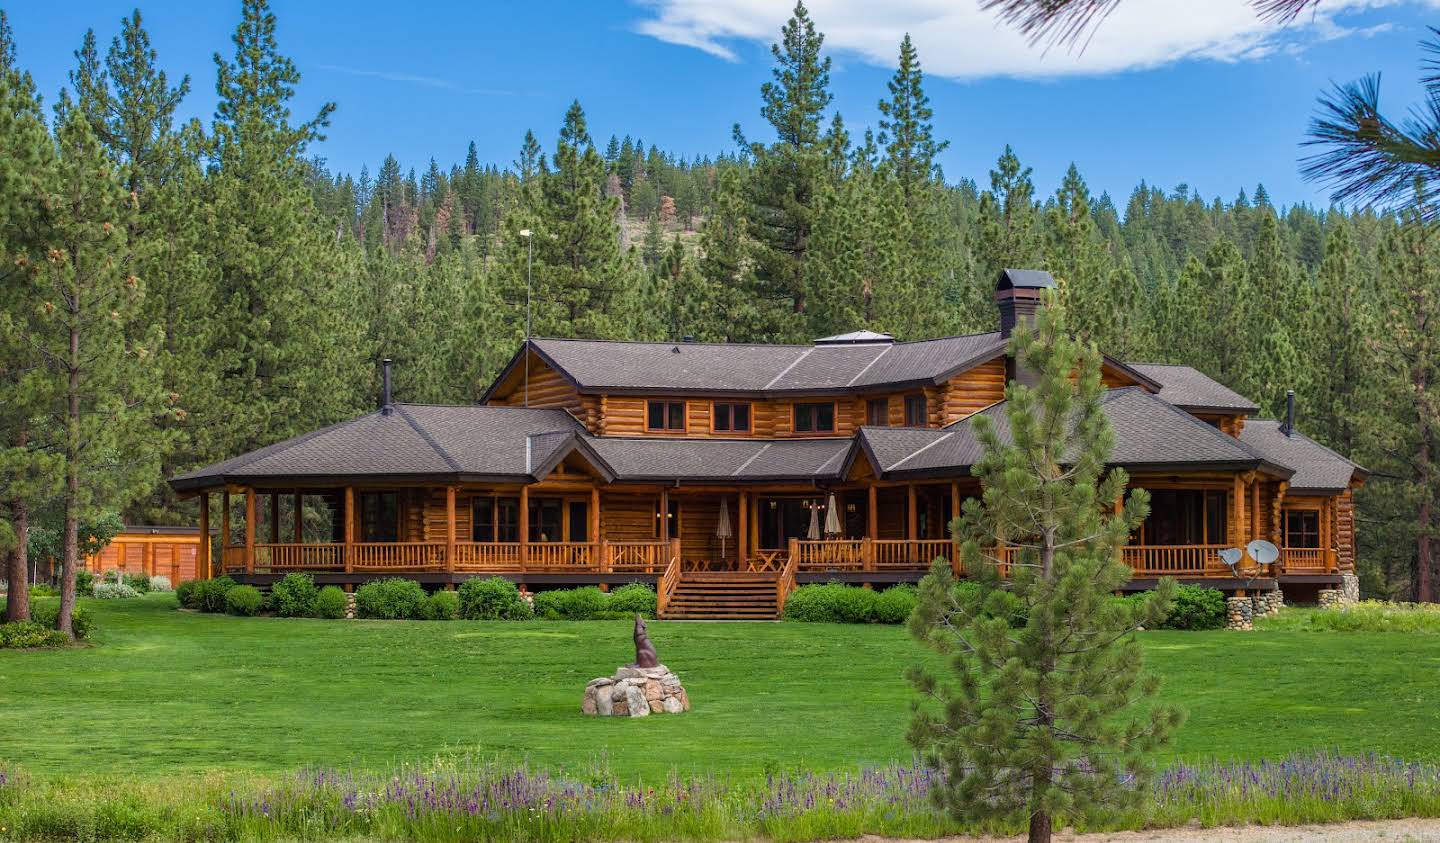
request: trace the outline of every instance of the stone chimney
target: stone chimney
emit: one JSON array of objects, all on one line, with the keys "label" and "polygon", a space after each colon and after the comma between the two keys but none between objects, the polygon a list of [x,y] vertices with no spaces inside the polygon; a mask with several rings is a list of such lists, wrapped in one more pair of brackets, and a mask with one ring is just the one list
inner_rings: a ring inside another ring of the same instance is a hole
[{"label": "stone chimney", "polygon": [[1042,302],[1043,291],[1056,287],[1055,281],[1049,273],[1039,270],[1015,269],[1003,269],[997,282],[994,295],[1000,318],[1000,334],[1008,339],[1019,321],[1032,322]]}]

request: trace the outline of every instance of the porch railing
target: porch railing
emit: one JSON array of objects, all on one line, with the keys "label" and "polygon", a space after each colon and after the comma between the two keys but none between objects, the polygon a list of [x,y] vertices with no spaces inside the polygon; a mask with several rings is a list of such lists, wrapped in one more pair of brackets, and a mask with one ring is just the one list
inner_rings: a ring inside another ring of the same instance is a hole
[{"label": "porch railing", "polygon": [[[492,573],[557,572],[639,574],[659,575],[678,552],[678,541],[600,542],[456,542],[452,564],[449,560],[447,542],[368,542],[351,544],[347,569],[347,545],[343,543],[286,544],[264,543],[254,545],[254,570],[262,573],[346,571],[369,573],[439,571],[452,570],[463,573]],[[233,544],[222,549],[223,571],[240,574],[246,570],[246,547]]]},{"label": "porch railing", "polygon": [[874,540],[866,538],[839,540],[791,540],[790,556],[797,561],[797,572],[810,573],[830,571],[865,571],[928,570],[936,558],[942,558],[954,564],[958,555],[955,543],[948,539]]},{"label": "porch railing", "polygon": [[1280,560],[1283,572],[1291,574],[1327,574],[1338,570],[1333,551],[1321,548],[1296,548],[1286,547],[1281,550]]},{"label": "porch railing", "polygon": [[1137,576],[1198,576],[1228,574],[1230,570],[1219,557],[1219,552],[1228,545],[1126,546],[1122,550],[1122,559]]},{"label": "porch railing", "polygon": [[[343,544],[255,544],[255,566],[257,570],[315,571],[340,570],[344,569]],[[239,548],[242,553],[242,568],[243,564],[243,548]]]},{"label": "porch railing", "polygon": [[350,545],[354,551],[350,570],[366,572],[383,571],[411,571],[444,570],[446,563],[446,544],[438,542],[367,542]]}]

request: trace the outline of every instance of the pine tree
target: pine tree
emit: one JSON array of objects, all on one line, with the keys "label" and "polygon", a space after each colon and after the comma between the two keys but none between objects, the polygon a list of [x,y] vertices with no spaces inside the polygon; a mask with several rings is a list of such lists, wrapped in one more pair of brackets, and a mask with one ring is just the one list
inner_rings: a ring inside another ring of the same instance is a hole
[{"label": "pine tree", "polygon": [[[1133,704],[1154,694],[1158,681],[1143,672],[1142,656],[1133,632],[1162,618],[1175,589],[1170,579],[1139,604],[1111,597],[1131,576],[1118,551],[1148,512],[1148,494],[1132,490],[1121,512],[1109,512],[1125,493],[1125,471],[1105,468],[1115,439],[1102,405],[1099,352],[1071,338],[1054,296],[1032,331],[1022,327],[1011,341],[1011,351],[1039,380],[1033,388],[1013,382],[1006,388],[1007,437],[983,414],[976,430],[985,451],[975,470],[984,488],[981,499],[966,501],[963,518],[952,527],[964,538],[963,559],[978,589],[958,590],[948,564],[940,559],[921,585],[920,603],[909,624],[913,636],[948,658],[955,681],[947,684],[922,667],[910,671],[917,688],[939,706],[918,708],[909,736],[929,764],[947,774],[936,791],[939,804],[961,820],[1028,821],[1030,843],[1048,843],[1055,821],[1079,821],[1140,800],[1150,768],[1148,755],[1167,741],[1181,716],[1167,707],[1135,713]],[[1007,583],[981,548],[1010,548]]]},{"label": "pine tree", "polygon": [[1306,431],[1342,454],[1358,454],[1368,413],[1374,405],[1374,396],[1367,390],[1369,370],[1376,364],[1372,344],[1380,323],[1376,309],[1379,290],[1370,273],[1361,272],[1350,222],[1332,213],[1324,239],[1324,255],[1316,276],[1316,289],[1310,314],[1294,313],[1309,342],[1300,359],[1324,365],[1324,372],[1305,381],[1309,387],[1301,406],[1314,416]]},{"label": "pine tree", "polygon": [[935,158],[948,146],[948,142],[935,140],[931,120],[933,113],[923,87],[923,77],[917,52],[907,32],[901,44],[897,71],[888,83],[890,99],[878,102],[881,115],[878,143],[885,148],[885,165],[901,186],[908,202],[923,194],[935,175]]},{"label": "pine tree", "polygon": [[990,171],[990,191],[981,196],[978,238],[975,252],[976,260],[984,278],[995,279],[1004,268],[1042,268],[1042,235],[1033,197],[1034,191],[1030,168],[1024,168],[1008,144],[995,169]]},{"label": "pine tree", "polygon": [[1091,212],[1091,197],[1084,181],[1073,162],[1047,211],[1049,238],[1046,265],[1056,277],[1066,301],[1072,324],[1079,337],[1114,355],[1127,358],[1133,349],[1136,325],[1132,316],[1140,295],[1139,284],[1131,272],[1117,267],[1107,244],[1103,241]]}]

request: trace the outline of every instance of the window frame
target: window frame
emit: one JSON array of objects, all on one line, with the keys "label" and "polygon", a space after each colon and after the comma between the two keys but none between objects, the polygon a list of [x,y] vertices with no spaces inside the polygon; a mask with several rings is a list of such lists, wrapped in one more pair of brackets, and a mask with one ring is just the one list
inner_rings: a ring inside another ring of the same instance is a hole
[{"label": "window frame", "polygon": [[[741,400],[718,399],[711,402],[711,432],[735,435],[752,435],[754,430],[754,405],[753,401]],[[745,407],[746,425],[743,429],[735,427],[735,410],[741,406]],[[725,417],[729,428],[720,428],[719,423],[722,416],[721,407],[726,408]]]},{"label": "window frame", "polygon": [[[904,396],[903,402],[904,412],[904,427],[928,427],[928,402],[923,393],[912,393]],[[919,413],[919,420],[912,420],[912,410],[916,405],[918,401]]]},{"label": "window frame", "polygon": [[[1284,508],[1284,537],[1286,549],[1321,549],[1321,513],[1319,509],[1311,508]],[[1304,528],[1308,525],[1301,523],[1301,529],[1297,531],[1292,528],[1292,519],[1302,520],[1312,520],[1313,532]],[[1303,540],[1307,538],[1312,540],[1314,544],[1294,543],[1291,536],[1298,536]]]},{"label": "window frame", "polygon": [[[792,433],[810,435],[834,434],[838,428],[838,414],[835,400],[830,401],[796,402],[792,404]],[[829,407],[830,413],[830,426],[824,429],[819,426],[821,408]],[[802,408],[805,408],[805,414],[808,418],[809,428],[802,429],[800,422],[802,415]]]},{"label": "window frame", "polygon": [[[889,396],[875,398],[866,399],[865,410],[865,425],[873,427],[889,427],[889,409],[890,401]],[[880,411],[880,421],[876,421],[876,409]]]},{"label": "window frame", "polygon": [[[682,434],[688,432],[688,402],[682,399],[647,399],[645,413],[645,431],[653,433],[661,433]],[[652,410],[657,405],[662,406],[662,422],[664,426],[658,427],[652,426]],[[672,416],[672,411],[679,406],[679,427],[671,425],[675,420]]]},{"label": "window frame", "polygon": [[[360,542],[365,543],[397,543],[401,541],[401,523],[404,516],[400,492],[396,490],[377,489],[359,491],[357,503],[358,515],[357,522]],[[392,518],[389,524],[385,526],[383,517],[388,503],[388,507],[393,508]]]}]

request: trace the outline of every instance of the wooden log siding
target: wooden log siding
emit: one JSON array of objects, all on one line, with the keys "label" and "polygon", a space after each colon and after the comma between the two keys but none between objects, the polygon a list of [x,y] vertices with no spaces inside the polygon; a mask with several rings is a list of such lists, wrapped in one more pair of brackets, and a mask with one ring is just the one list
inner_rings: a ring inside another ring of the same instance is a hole
[{"label": "wooden log siding", "polygon": [[1005,377],[1005,358],[1001,356],[950,378],[937,393],[938,413],[938,426],[953,423],[1004,399]]},{"label": "wooden log siding", "polygon": [[606,540],[617,542],[637,542],[657,540],[657,521],[656,516],[657,496],[649,493],[625,493],[601,492],[601,533]]},{"label": "wooden log siding", "polygon": [[1347,489],[1335,502],[1336,512],[1336,551],[1339,568],[1343,571],[1353,571],[1355,567],[1355,522],[1353,492]]}]

